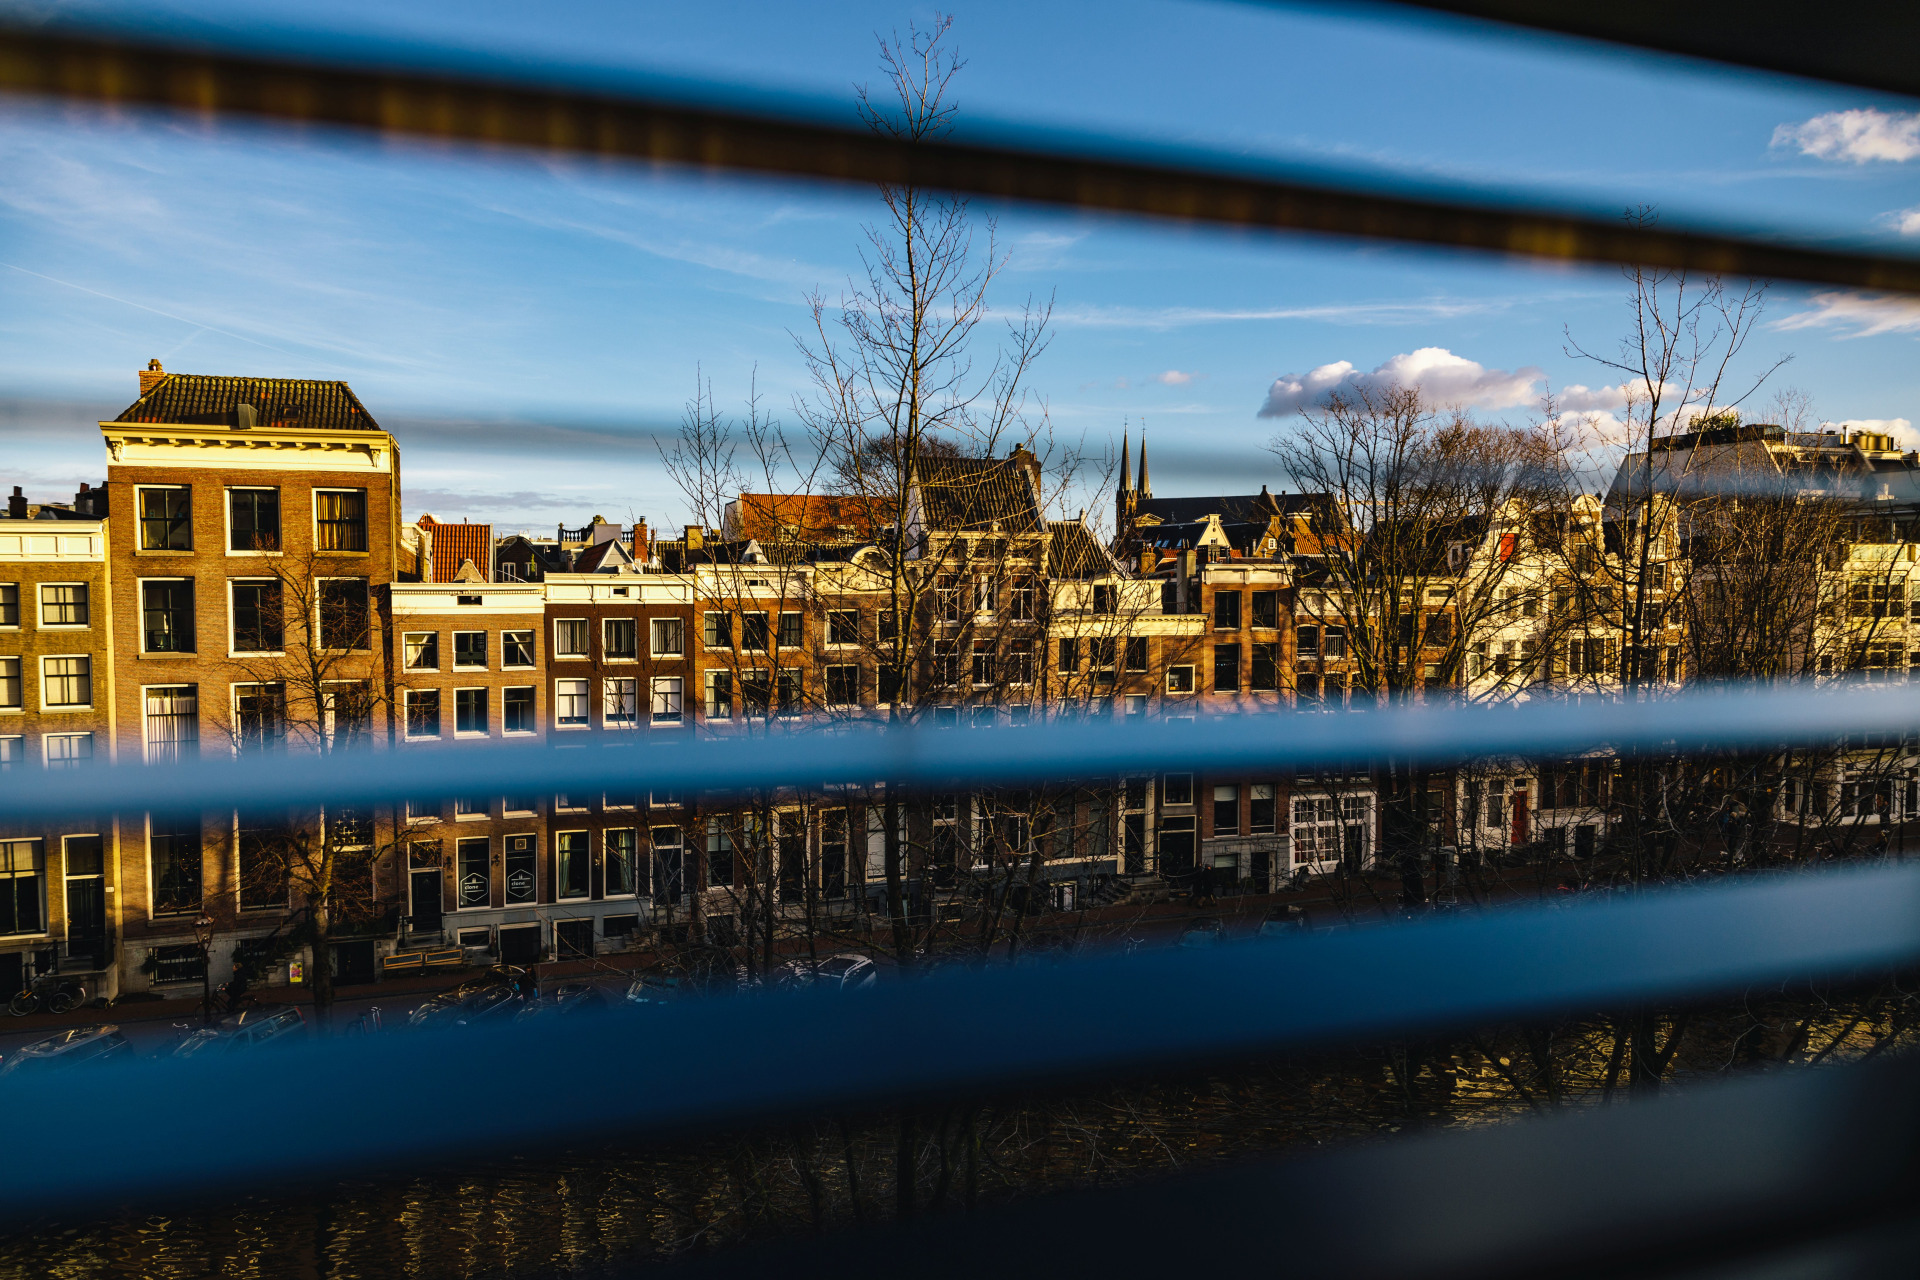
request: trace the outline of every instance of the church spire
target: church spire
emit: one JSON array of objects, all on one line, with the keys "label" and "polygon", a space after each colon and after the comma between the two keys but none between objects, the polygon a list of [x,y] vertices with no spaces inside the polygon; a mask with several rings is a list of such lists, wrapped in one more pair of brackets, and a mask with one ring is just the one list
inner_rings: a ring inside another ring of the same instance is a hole
[{"label": "church spire", "polygon": [[1122,469],[1119,477],[1118,490],[1119,494],[1124,495],[1132,488],[1130,450],[1130,436],[1123,430],[1122,463]]},{"label": "church spire", "polygon": [[1148,461],[1145,430],[1143,425],[1143,435],[1141,447],[1139,468],[1140,474],[1139,489],[1142,497],[1152,498],[1148,466]]}]

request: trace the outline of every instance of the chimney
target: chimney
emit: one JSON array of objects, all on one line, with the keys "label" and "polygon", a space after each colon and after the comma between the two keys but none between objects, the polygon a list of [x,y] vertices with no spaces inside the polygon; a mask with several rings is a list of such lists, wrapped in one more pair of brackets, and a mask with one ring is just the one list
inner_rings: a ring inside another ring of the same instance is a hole
[{"label": "chimney", "polygon": [[232,421],[233,428],[237,430],[249,430],[254,428],[258,421],[258,414],[255,406],[249,403],[238,403],[235,408]]},{"label": "chimney", "polygon": [[8,505],[7,514],[9,518],[18,519],[26,519],[28,514],[28,505],[20,486],[14,486],[12,494],[8,499]]},{"label": "chimney", "polygon": [[1139,570],[1142,575],[1152,574],[1158,567],[1158,554],[1153,548],[1146,548],[1141,550],[1139,558]]},{"label": "chimney", "polygon": [[686,548],[690,551],[702,549],[704,544],[704,532],[702,526],[692,524],[684,526],[684,540]]},{"label": "chimney", "polygon": [[616,523],[609,523],[601,516],[596,514],[590,523],[589,536],[589,545],[618,540],[620,533],[620,526]]},{"label": "chimney", "polygon": [[147,368],[138,373],[140,395],[144,397],[168,376],[157,357],[149,360]]}]

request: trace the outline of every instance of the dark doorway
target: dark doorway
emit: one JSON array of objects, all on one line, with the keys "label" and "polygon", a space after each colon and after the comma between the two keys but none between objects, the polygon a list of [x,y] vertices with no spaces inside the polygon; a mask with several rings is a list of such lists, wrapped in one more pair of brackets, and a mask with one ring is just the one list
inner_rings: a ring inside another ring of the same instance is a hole
[{"label": "dark doorway", "polygon": [[1574,853],[1577,858],[1590,858],[1594,856],[1596,843],[1596,827],[1590,823],[1575,828]]},{"label": "dark doorway", "polygon": [[349,985],[371,983],[376,979],[375,941],[371,939],[355,939],[335,943],[333,951],[336,985]]},{"label": "dark doorway", "polygon": [[1528,794],[1524,789],[1516,789],[1512,794],[1512,843],[1516,846],[1528,844],[1530,837]]},{"label": "dark doorway", "polygon": [[778,843],[779,866],[777,870],[780,902],[785,903],[797,903],[804,900],[806,880],[806,843],[804,834],[781,834]]},{"label": "dark doorway", "polygon": [[557,957],[562,959],[590,958],[594,953],[594,922],[590,919],[557,921],[554,926]]},{"label": "dark doorway", "polygon": [[503,964],[525,966],[537,963],[541,958],[541,931],[538,925],[499,929],[500,957]]},{"label": "dark doorway", "polygon": [[1159,836],[1159,869],[1162,877],[1170,879],[1176,876],[1183,876],[1193,871],[1195,864],[1195,843],[1194,818],[1166,818],[1162,820]]},{"label": "dark doorway", "polygon": [[442,871],[436,868],[428,870],[415,870],[411,872],[411,909],[412,931],[416,933],[439,933],[443,927]]},{"label": "dark doorway", "polygon": [[19,952],[0,953],[0,999],[10,999],[26,986],[25,977],[24,954]]}]

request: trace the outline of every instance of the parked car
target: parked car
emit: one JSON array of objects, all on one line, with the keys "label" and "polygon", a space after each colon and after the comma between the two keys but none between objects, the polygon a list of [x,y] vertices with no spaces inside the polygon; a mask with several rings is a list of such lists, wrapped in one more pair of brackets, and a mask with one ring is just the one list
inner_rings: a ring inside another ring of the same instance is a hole
[{"label": "parked car", "polygon": [[1295,905],[1274,908],[1263,921],[1258,930],[1258,937],[1265,938],[1290,936],[1306,931],[1309,922],[1301,908]]},{"label": "parked car", "polygon": [[112,1024],[93,1024],[67,1029],[28,1044],[0,1059],[0,1078],[45,1070],[95,1064],[133,1056],[133,1048],[117,1026]]},{"label": "parked car", "polygon": [[536,999],[525,1001],[516,1015],[517,1020],[553,1015],[566,1016],[588,1013],[604,1012],[608,1007],[606,996],[598,987],[586,982],[573,982],[560,985],[547,995]]},{"label": "parked car", "polygon": [[1227,939],[1222,922],[1216,919],[1208,918],[1197,921],[1182,933],[1178,945],[1183,948],[1194,949],[1210,948],[1221,945]]},{"label": "parked car", "polygon": [[687,979],[677,975],[647,973],[638,975],[631,982],[624,993],[624,1002],[631,1005],[657,1005],[682,999],[692,993]]},{"label": "parked car", "polygon": [[494,982],[474,986],[468,984],[429,999],[410,1014],[406,1025],[410,1028],[461,1026],[484,1021],[503,1021],[515,1016],[535,997],[514,983]]},{"label": "parked car", "polygon": [[877,982],[878,968],[869,957],[848,953],[813,961],[797,960],[789,962],[776,971],[771,985],[786,989],[817,988],[847,991],[868,988]]},{"label": "parked car", "polygon": [[223,1018],[213,1025],[192,1030],[173,1050],[171,1056],[182,1057],[202,1056],[224,1052],[239,1052],[274,1044],[284,1047],[304,1039],[307,1030],[305,1016],[301,1009],[291,1005],[277,1004],[255,1007]]}]

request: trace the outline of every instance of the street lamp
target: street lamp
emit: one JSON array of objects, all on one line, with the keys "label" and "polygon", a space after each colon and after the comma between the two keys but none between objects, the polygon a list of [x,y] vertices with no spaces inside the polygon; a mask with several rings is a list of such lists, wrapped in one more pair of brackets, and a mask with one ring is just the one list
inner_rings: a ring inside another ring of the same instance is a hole
[{"label": "street lamp", "polygon": [[192,924],[194,935],[202,955],[203,981],[203,1004],[202,1015],[203,1025],[211,1024],[212,1004],[210,978],[210,948],[215,926],[214,921],[203,912]]}]

